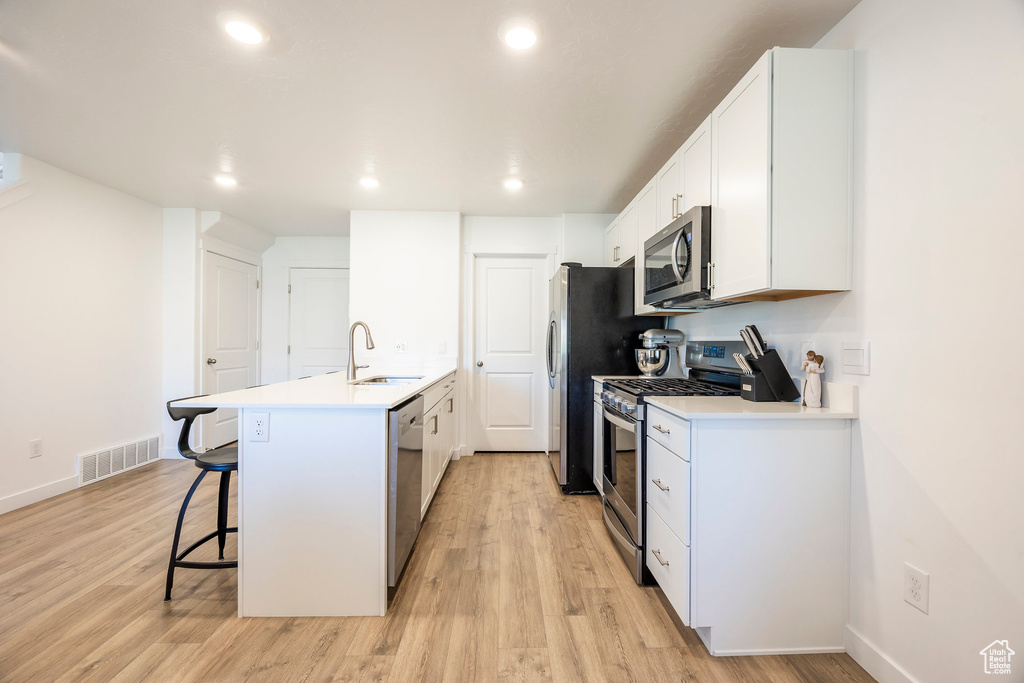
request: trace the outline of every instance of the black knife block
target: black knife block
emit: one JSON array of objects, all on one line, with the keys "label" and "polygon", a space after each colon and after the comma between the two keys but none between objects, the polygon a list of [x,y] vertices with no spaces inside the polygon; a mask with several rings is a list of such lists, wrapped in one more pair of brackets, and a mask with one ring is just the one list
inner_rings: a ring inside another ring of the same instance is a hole
[{"label": "black knife block", "polygon": [[741,377],[740,396],[745,400],[757,402],[777,402],[778,400],[775,395],[764,376],[760,371],[752,375],[744,375]]},{"label": "black knife block", "polygon": [[782,402],[791,402],[800,398],[801,394],[781,359],[776,350],[769,348],[761,358],[754,359],[750,354],[746,358],[755,371],[755,378],[760,372],[775,398],[774,400]]}]

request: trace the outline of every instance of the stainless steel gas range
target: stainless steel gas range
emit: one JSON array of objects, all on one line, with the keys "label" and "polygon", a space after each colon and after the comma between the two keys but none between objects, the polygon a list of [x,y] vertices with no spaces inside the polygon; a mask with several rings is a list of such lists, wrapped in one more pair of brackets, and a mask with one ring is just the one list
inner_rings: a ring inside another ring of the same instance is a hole
[{"label": "stainless steel gas range", "polygon": [[639,584],[654,582],[644,563],[645,527],[646,436],[645,432],[646,398],[656,396],[738,396],[742,372],[733,358],[733,353],[746,351],[741,341],[694,341],[686,343],[686,363],[689,370],[689,378],[638,378],[605,380],[601,399],[603,410],[602,432],[603,466],[603,508],[604,522],[619,551]]}]

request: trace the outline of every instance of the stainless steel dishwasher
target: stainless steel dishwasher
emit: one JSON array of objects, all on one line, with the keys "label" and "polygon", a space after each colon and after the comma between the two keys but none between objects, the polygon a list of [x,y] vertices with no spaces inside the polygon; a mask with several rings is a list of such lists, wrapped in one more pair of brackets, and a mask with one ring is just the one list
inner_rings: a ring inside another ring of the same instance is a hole
[{"label": "stainless steel dishwasher", "polygon": [[418,395],[405,403],[389,411],[388,416],[388,564],[388,587],[395,587],[407,562],[420,529],[421,521],[421,491],[423,459],[424,433],[423,425],[424,399],[422,395]]}]

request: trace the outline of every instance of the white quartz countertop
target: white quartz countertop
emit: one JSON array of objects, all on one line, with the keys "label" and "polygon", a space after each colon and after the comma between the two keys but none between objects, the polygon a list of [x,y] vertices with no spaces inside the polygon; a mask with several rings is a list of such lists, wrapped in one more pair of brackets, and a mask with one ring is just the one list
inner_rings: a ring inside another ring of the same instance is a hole
[{"label": "white quartz countertop", "polygon": [[707,419],[854,419],[858,417],[855,407],[855,403],[847,407],[835,407],[809,408],[797,403],[763,402],[747,401],[738,396],[715,397],[711,396],[679,397],[659,397],[645,397],[647,404],[655,406],[675,415],[688,420]]},{"label": "white quartz countertop", "polygon": [[377,371],[362,377],[356,381],[381,376],[422,376],[422,378],[407,384],[382,384],[358,385],[348,381],[344,373],[340,372],[189,399],[174,402],[174,406],[188,406],[243,408],[344,408],[363,409],[370,408],[391,409],[456,371],[454,365],[431,368],[401,368],[390,371]]}]

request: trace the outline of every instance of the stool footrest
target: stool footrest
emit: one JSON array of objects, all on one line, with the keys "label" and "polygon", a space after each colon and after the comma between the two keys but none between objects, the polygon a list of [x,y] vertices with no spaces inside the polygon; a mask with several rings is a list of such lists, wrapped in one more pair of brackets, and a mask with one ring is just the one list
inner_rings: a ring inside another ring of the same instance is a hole
[{"label": "stool footrest", "polygon": [[180,568],[209,569],[207,568],[237,568],[238,564],[237,560],[227,561],[210,561],[206,562],[188,561],[179,561],[181,560],[175,562],[175,567]]},{"label": "stool footrest", "polygon": [[[205,543],[213,539],[218,537],[220,532],[215,530],[193,543],[175,557],[176,566],[186,566],[181,564],[181,560],[190,553]],[[224,529],[225,533],[238,532],[237,527],[231,527]],[[220,566],[220,563],[203,563],[203,566]]]}]

